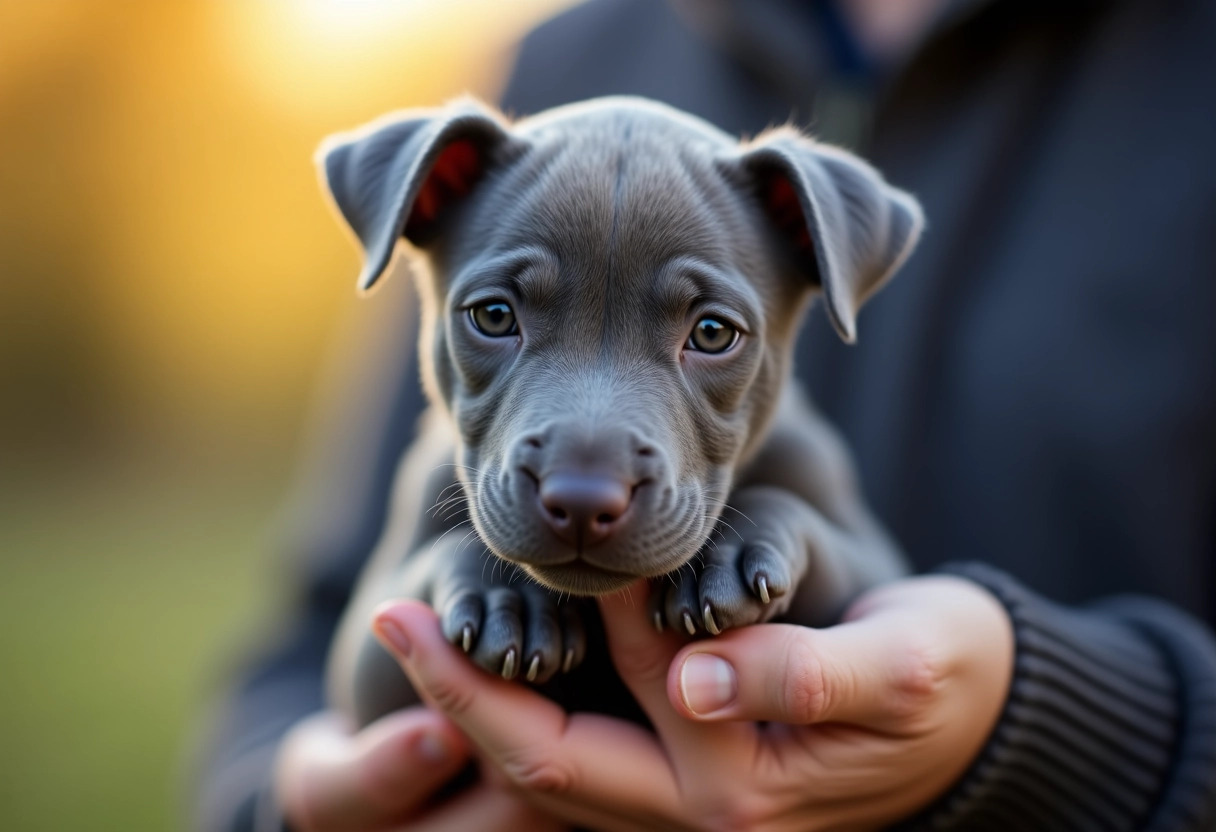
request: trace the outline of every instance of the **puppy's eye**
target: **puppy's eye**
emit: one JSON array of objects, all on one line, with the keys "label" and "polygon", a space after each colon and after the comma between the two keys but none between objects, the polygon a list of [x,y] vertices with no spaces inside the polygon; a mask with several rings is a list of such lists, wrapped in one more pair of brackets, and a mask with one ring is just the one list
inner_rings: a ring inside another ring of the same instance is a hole
[{"label": "puppy's eye", "polygon": [[697,321],[686,344],[686,348],[710,354],[716,354],[725,352],[734,346],[739,337],[739,332],[735,326],[715,316],[706,316]]},{"label": "puppy's eye", "polygon": [[503,337],[516,334],[518,330],[515,314],[508,304],[500,302],[493,302],[469,308],[469,316],[475,328],[484,335],[492,337]]}]

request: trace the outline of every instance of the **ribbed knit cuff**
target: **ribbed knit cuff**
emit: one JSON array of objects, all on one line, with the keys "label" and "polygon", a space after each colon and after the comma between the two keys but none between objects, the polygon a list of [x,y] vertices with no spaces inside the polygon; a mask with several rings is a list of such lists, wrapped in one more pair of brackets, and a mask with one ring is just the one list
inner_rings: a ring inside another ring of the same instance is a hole
[{"label": "ribbed knit cuff", "polygon": [[1189,622],[1190,632],[1182,633],[1154,615],[1131,616],[1115,606],[1072,610],[1044,600],[1001,572],[982,564],[950,564],[939,571],[970,579],[993,593],[1011,615],[1016,639],[1015,668],[1010,692],[1000,719],[983,751],[957,786],[905,827],[918,830],[1072,830],[1209,829],[1208,825],[1159,825],[1155,821],[1171,798],[1173,781],[1184,772],[1193,785],[1188,794],[1179,797],[1187,809],[1173,811],[1170,817],[1203,823],[1203,803],[1216,789],[1212,765],[1203,765],[1216,743],[1193,752],[1194,761],[1179,755],[1195,743],[1181,731],[1182,719],[1198,714],[1191,698],[1207,701],[1200,721],[1209,735],[1216,729],[1216,695],[1209,681],[1206,694],[1183,690],[1190,677],[1179,673],[1177,653],[1162,649],[1165,637],[1150,635],[1149,628],[1167,630],[1169,638],[1183,643],[1201,667],[1191,672],[1202,685],[1204,673],[1216,674],[1216,661],[1204,671],[1203,647],[1216,651],[1202,627],[1178,612],[1171,615]]},{"label": "ribbed knit cuff", "polygon": [[1116,598],[1102,603],[1100,608],[1104,613],[1120,617],[1140,628],[1168,658],[1179,684],[1179,736],[1166,788],[1145,828],[1146,832],[1173,832],[1177,830],[1216,830],[1216,634],[1197,620],[1168,605],[1147,598]]}]

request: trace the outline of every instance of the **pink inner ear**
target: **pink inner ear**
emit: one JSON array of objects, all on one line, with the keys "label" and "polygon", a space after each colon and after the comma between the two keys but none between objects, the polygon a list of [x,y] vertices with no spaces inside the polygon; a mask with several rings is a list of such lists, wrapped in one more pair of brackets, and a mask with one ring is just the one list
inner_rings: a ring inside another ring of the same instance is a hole
[{"label": "pink inner ear", "polygon": [[472,141],[465,139],[454,141],[440,153],[416,198],[405,230],[408,237],[412,226],[433,222],[444,207],[453,200],[467,195],[481,171],[481,166],[477,151]]},{"label": "pink inner ear", "polygon": [[775,174],[768,178],[763,190],[764,202],[770,216],[779,229],[795,244],[799,251],[809,256],[813,256],[812,242],[805,217],[795,189],[786,177],[780,174]]}]

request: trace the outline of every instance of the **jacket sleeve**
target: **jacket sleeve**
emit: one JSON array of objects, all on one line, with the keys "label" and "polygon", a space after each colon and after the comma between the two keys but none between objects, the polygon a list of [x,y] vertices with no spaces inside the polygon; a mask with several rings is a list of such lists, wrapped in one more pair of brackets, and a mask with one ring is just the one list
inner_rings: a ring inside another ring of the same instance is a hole
[{"label": "jacket sleeve", "polygon": [[992,567],[968,563],[946,565],[940,571],[974,580],[994,594],[1012,616],[1016,642],[1014,677],[1003,712],[984,750],[954,789],[903,828],[919,830],[975,830],[1086,829],[1179,832],[1216,829],[1216,639],[1207,627],[1168,604],[1141,597],[1119,597],[1079,608],[1067,608],[1047,601]]},{"label": "jacket sleeve", "polygon": [[263,832],[285,828],[271,797],[272,770],[278,746],[285,733],[301,719],[324,708],[323,675],[330,643],[360,570],[383,528],[394,472],[424,406],[415,357],[416,313],[408,280],[388,280],[376,303],[356,310],[330,375],[298,490],[288,503],[272,589],[288,588],[286,611],[276,613],[235,671],[228,674],[212,714],[204,723],[201,751],[192,778],[191,812],[194,828],[209,832]]}]

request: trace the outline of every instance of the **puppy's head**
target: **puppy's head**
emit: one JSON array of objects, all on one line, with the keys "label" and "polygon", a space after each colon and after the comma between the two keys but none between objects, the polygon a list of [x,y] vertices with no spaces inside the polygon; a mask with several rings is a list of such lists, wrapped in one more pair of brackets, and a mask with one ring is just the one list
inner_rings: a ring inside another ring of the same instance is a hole
[{"label": "puppy's head", "polygon": [[558,109],[513,125],[477,102],[463,101],[438,110],[408,112],[329,141],[319,155],[328,189],[367,254],[359,286],[368,290],[385,271],[401,238],[412,244],[422,305],[422,367],[429,394],[458,427],[458,463],[476,528],[490,549],[553,588],[582,594],[607,592],[678,568],[694,555],[716,524],[736,470],[763,438],[785,376],[799,320],[808,300],[819,293],[840,336],[853,340],[857,310],[892,274],[914,244],[923,223],[917,203],[852,156],[782,127],[742,145],[704,122],[652,102],[619,97]]}]

